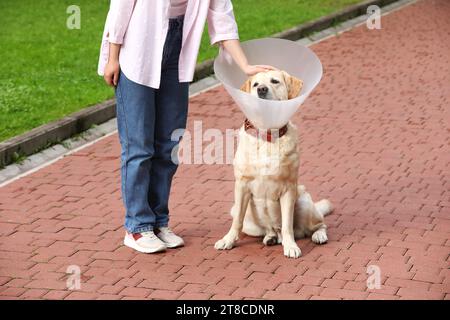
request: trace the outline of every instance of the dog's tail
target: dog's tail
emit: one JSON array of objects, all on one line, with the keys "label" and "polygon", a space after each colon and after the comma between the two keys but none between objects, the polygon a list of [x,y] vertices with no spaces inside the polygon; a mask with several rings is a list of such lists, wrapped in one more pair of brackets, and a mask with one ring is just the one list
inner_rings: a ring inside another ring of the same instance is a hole
[{"label": "dog's tail", "polygon": [[323,199],[315,203],[315,207],[318,212],[324,217],[331,213],[333,210],[334,209],[331,203],[328,199]]}]

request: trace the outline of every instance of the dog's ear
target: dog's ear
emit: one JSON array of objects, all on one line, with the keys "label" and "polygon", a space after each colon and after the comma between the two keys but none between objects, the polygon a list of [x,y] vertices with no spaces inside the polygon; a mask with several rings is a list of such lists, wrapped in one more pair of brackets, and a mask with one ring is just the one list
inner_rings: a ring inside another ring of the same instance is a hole
[{"label": "dog's ear", "polygon": [[298,97],[300,93],[303,86],[303,81],[295,77],[290,75],[286,72],[282,71],[285,81],[286,84],[288,88],[288,99],[292,99]]},{"label": "dog's ear", "polygon": [[251,91],[251,87],[252,77],[249,77],[241,87],[240,90],[245,92],[250,93]]}]

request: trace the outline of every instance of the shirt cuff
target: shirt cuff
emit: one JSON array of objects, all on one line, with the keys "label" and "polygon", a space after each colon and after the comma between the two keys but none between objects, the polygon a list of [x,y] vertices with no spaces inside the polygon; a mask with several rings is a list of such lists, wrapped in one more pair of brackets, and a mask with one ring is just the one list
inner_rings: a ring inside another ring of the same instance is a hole
[{"label": "shirt cuff", "polygon": [[228,40],[239,40],[239,36],[238,33],[231,33],[227,34],[216,34],[215,36],[211,37],[210,41],[211,45],[213,45],[221,41]]},{"label": "shirt cuff", "polygon": [[122,37],[115,35],[109,35],[107,38],[109,42],[109,43],[118,44],[123,44],[123,37]]}]

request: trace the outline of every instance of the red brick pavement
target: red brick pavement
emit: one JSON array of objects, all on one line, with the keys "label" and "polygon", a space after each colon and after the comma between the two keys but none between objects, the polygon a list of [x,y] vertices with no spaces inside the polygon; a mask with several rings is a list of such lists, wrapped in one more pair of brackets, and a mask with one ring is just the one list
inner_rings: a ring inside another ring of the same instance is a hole
[{"label": "red brick pavement", "polygon": [[[183,165],[177,174],[171,199],[172,227],[186,239],[186,248],[155,255],[137,254],[121,245],[123,214],[119,185],[119,146],[117,136],[113,135],[32,174],[22,178],[0,189],[0,298],[41,299],[123,299],[144,298],[167,299],[231,299],[254,298],[290,299],[406,299],[411,298],[450,299],[450,162],[449,115],[450,92],[450,3],[445,0],[427,0],[410,6],[382,18],[382,30],[368,30],[363,26],[312,46],[324,64],[325,73],[322,82],[293,121],[300,127],[302,164],[299,178],[316,198],[329,197],[336,206],[335,212],[327,218],[330,242],[318,247],[308,239],[298,241],[304,255],[298,260],[285,259],[280,246],[264,247],[259,239],[243,237],[237,248],[227,252],[213,250],[213,244],[229,228],[233,181],[232,167],[228,165]],[[202,120],[204,128],[237,128],[244,118],[221,87],[199,95],[191,100],[189,127],[196,120]],[[81,267],[81,291],[66,290],[66,269],[70,264]],[[368,265],[378,265],[381,271],[381,289],[367,290],[366,271]]]}]

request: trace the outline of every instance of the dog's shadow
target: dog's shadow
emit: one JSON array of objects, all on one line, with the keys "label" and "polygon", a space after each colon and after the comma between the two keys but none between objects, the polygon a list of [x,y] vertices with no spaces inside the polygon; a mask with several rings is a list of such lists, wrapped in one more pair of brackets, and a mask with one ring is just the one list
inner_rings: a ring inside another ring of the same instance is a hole
[{"label": "dog's shadow", "polygon": [[[239,239],[235,244],[234,248],[229,250],[216,250],[214,247],[215,242],[223,237],[223,236],[227,231],[220,226],[207,228],[200,228],[189,225],[176,231],[185,239],[185,248],[200,246],[204,247],[204,249],[213,250],[218,253],[224,253],[231,252],[236,254],[251,255],[276,256],[284,257],[282,245],[281,244],[269,245],[263,245],[263,237],[255,237],[240,233]],[[300,258],[312,253],[315,248],[319,248],[323,246],[327,246],[326,244],[320,245],[313,243],[310,237],[295,240],[302,252],[302,254]],[[182,255],[182,252],[177,253]]]},{"label": "dog's shadow", "polygon": [[[217,250],[223,252],[228,252],[232,251],[238,253],[249,255],[256,255],[261,254],[265,256],[269,256],[270,255],[284,257],[282,244],[266,245],[263,242],[263,237],[257,237],[249,236],[245,234],[241,233],[238,240],[233,248],[229,250]],[[302,252],[302,257],[304,257],[313,251],[314,248],[322,246],[316,244],[312,242],[310,238],[303,238],[301,239],[297,239],[296,242],[300,248]],[[210,245],[214,246],[215,241],[221,238],[219,238],[212,240]]]}]

